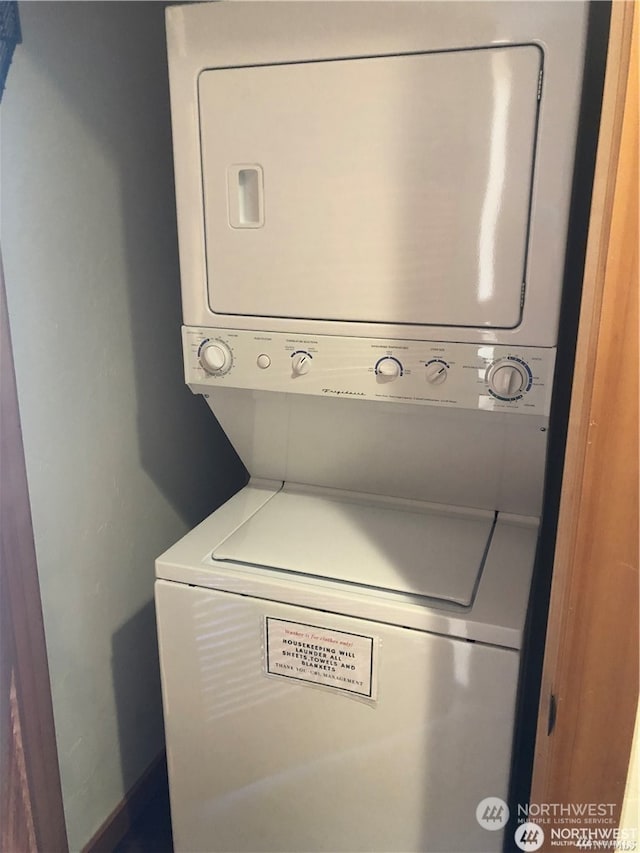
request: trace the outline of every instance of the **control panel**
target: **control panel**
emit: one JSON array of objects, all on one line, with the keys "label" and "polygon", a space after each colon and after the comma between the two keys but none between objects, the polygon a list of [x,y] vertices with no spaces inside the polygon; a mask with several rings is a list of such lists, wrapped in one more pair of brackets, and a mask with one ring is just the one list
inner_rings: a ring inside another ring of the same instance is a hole
[{"label": "control panel", "polygon": [[555,356],[555,349],[532,347],[511,347],[503,345],[396,340],[329,336],[303,336],[242,330],[183,327],[183,346],[186,382],[198,393],[223,387],[428,405],[521,412],[525,414],[548,415]]}]

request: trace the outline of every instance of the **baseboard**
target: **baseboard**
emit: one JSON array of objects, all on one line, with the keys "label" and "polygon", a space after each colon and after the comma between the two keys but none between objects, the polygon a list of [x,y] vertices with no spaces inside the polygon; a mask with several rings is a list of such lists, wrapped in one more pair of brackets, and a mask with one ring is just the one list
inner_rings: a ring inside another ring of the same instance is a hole
[{"label": "baseboard", "polygon": [[166,754],[164,749],[152,762],[83,848],[81,853],[111,853],[124,837],[148,805],[167,785],[167,773]]}]

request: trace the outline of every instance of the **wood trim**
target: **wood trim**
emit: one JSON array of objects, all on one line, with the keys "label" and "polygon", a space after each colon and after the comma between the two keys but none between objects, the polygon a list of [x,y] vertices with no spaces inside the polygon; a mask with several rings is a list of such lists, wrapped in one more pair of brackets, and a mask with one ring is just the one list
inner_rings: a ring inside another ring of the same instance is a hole
[{"label": "wood trim", "polygon": [[[614,802],[617,818],[623,797],[638,695],[638,134],[637,10],[632,2],[613,2],[603,105],[589,233],[557,539],[536,742],[531,801],[537,803]],[[550,695],[556,698],[557,716],[553,734],[547,734]]]},{"label": "wood trim", "polygon": [[106,819],[94,835],[82,849],[82,853],[111,853],[127,834],[153,799],[167,788],[167,767],[166,756],[164,749],[154,760],[147,769]]},{"label": "wood trim", "polygon": [[[37,846],[31,804],[29,800],[29,789],[22,733],[21,718],[15,680],[15,671],[11,672],[12,677],[9,687],[9,699],[11,730],[11,746],[10,765],[8,769],[9,794],[8,801],[8,821],[2,825],[2,849],[36,850]],[[20,841],[19,847],[15,841]]]},{"label": "wood trim", "polygon": [[[2,638],[10,631],[11,641],[8,649],[3,643],[3,673],[7,668],[6,654],[11,653],[10,665],[15,685],[13,717],[19,721],[20,749],[23,753],[27,789],[23,794],[30,810],[38,850],[64,851],[68,849],[61,788],[41,602],[18,402],[3,274],[0,266],[0,582],[3,615]],[[3,693],[0,700],[4,706],[10,698],[5,694],[3,674]],[[3,787],[2,816],[6,806]]]}]

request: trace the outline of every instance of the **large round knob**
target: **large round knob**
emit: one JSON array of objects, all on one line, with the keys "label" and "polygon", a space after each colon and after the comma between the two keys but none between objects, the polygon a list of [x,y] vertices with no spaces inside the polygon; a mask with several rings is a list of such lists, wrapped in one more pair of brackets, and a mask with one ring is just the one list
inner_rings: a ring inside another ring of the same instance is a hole
[{"label": "large round knob", "polygon": [[292,371],[295,376],[299,376],[308,373],[311,365],[311,358],[308,353],[296,353],[292,358]]},{"label": "large round knob", "polygon": [[215,375],[223,375],[231,368],[233,359],[231,351],[228,345],[222,341],[217,340],[207,342],[201,347],[199,357],[201,365],[208,374]]},{"label": "large round knob", "polygon": [[433,361],[426,364],[425,373],[425,377],[427,382],[432,385],[439,385],[445,382],[448,374],[447,365],[441,361]]},{"label": "large round knob", "polygon": [[402,367],[399,361],[392,357],[384,357],[376,364],[376,374],[385,381],[393,381],[402,375]]},{"label": "large round knob", "polygon": [[518,399],[528,388],[530,379],[527,367],[523,364],[509,360],[503,360],[493,364],[488,371],[487,380],[490,391],[497,397],[506,401]]}]

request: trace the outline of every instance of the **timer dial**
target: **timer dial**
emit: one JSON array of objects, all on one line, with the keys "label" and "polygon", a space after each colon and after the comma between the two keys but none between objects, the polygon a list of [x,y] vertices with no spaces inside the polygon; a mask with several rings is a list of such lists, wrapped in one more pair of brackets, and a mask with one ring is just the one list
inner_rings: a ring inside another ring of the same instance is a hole
[{"label": "timer dial", "polygon": [[488,369],[486,378],[490,393],[498,399],[506,401],[515,401],[524,395],[531,386],[531,371],[525,362],[510,358],[506,358],[493,363]]},{"label": "timer dial", "polygon": [[232,366],[233,358],[230,348],[226,343],[220,340],[205,341],[200,347],[199,356],[200,363],[204,370],[211,375],[216,376],[220,376],[226,374]]}]

